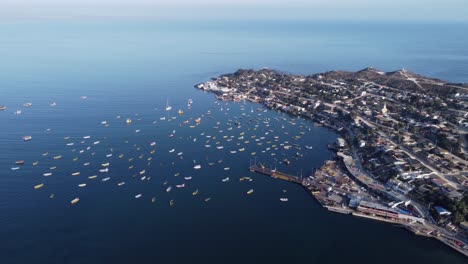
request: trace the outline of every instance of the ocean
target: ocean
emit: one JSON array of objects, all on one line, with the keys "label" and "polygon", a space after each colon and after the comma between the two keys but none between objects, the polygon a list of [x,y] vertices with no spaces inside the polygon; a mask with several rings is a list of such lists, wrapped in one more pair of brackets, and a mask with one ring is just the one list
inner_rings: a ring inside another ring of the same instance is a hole
[{"label": "ocean", "polygon": [[[468,82],[468,47],[467,24],[392,23],[388,22],[272,21],[164,21],[128,19],[1,21],[0,26],[0,104],[8,107],[0,116],[0,263],[179,263],[183,262],[224,263],[303,263],[341,263],[345,262],[378,263],[465,263],[466,259],[439,242],[414,235],[399,227],[326,211],[300,186],[251,173],[246,168],[255,161],[291,174],[307,176],[333,155],[326,147],[338,138],[334,132],[304,120],[266,109],[251,103],[217,102],[214,96],[194,88],[195,84],[241,68],[271,68],[290,73],[309,74],[332,70],[358,70],[370,66],[386,71],[404,68],[417,73],[454,82]],[[11,170],[17,160],[26,161],[18,170]],[[98,172],[106,162],[110,163],[108,173]],[[290,166],[280,163],[285,157],[292,161]],[[28,143],[21,140],[26,134],[33,137]],[[71,206],[70,201],[77,197],[81,198],[77,204]],[[170,112],[163,110],[168,103],[173,107]],[[288,197],[288,203],[280,202],[279,197]],[[189,99],[194,100],[190,109],[186,106]],[[34,104],[30,108],[22,107],[27,102]],[[195,164],[201,164],[200,171],[193,168]],[[200,125],[195,124],[196,117],[201,119]],[[33,188],[43,182],[43,188]],[[254,194],[245,193],[254,188]],[[175,187],[185,183],[184,188]]]}]

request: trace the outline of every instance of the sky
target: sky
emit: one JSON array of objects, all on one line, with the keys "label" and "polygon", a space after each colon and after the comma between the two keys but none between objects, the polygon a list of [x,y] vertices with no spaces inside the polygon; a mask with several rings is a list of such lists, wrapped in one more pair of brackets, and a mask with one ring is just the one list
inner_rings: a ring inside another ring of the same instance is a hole
[{"label": "sky", "polygon": [[130,18],[134,17],[160,19],[298,19],[363,20],[408,21],[468,21],[468,0],[0,0],[0,19],[60,19],[85,17],[108,18],[113,17]]}]

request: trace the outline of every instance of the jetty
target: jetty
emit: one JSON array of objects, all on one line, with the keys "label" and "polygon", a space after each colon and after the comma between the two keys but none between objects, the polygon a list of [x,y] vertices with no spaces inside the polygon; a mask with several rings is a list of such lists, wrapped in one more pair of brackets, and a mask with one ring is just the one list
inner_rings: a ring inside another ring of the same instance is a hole
[{"label": "jetty", "polygon": [[250,171],[262,174],[269,176],[273,178],[281,179],[287,181],[295,183],[302,185],[302,179],[299,177],[280,172],[276,170],[269,169],[263,166],[253,165],[252,164],[249,168]]}]

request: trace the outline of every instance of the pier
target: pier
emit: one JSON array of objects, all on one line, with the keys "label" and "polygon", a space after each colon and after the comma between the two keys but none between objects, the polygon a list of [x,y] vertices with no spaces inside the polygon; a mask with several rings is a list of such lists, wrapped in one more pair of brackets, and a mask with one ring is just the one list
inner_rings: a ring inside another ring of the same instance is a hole
[{"label": "pier", "polygon": [[294,176],[284,173],[274,170],[272,170],[262,166],[253,165],[249,167],[250,171],[262,174],[269,176],[273,178],[276,178],[295,183],[300,184],[302,185],[302,181],[300,177]]}]

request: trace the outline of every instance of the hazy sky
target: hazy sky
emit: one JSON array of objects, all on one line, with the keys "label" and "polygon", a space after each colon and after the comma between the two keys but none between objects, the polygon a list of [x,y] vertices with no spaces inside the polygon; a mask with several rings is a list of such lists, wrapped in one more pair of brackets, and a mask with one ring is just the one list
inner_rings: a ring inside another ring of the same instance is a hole
[{"label": "hazy sky", "polygon": [[468,21],[468,0],[0,0],[0,18],[19,18],[23,19],[44,18],[114,17],[140,17],[162,19],[216,19],[220,18],[239,19],[305,19],[382,20],[455,21]]}]

